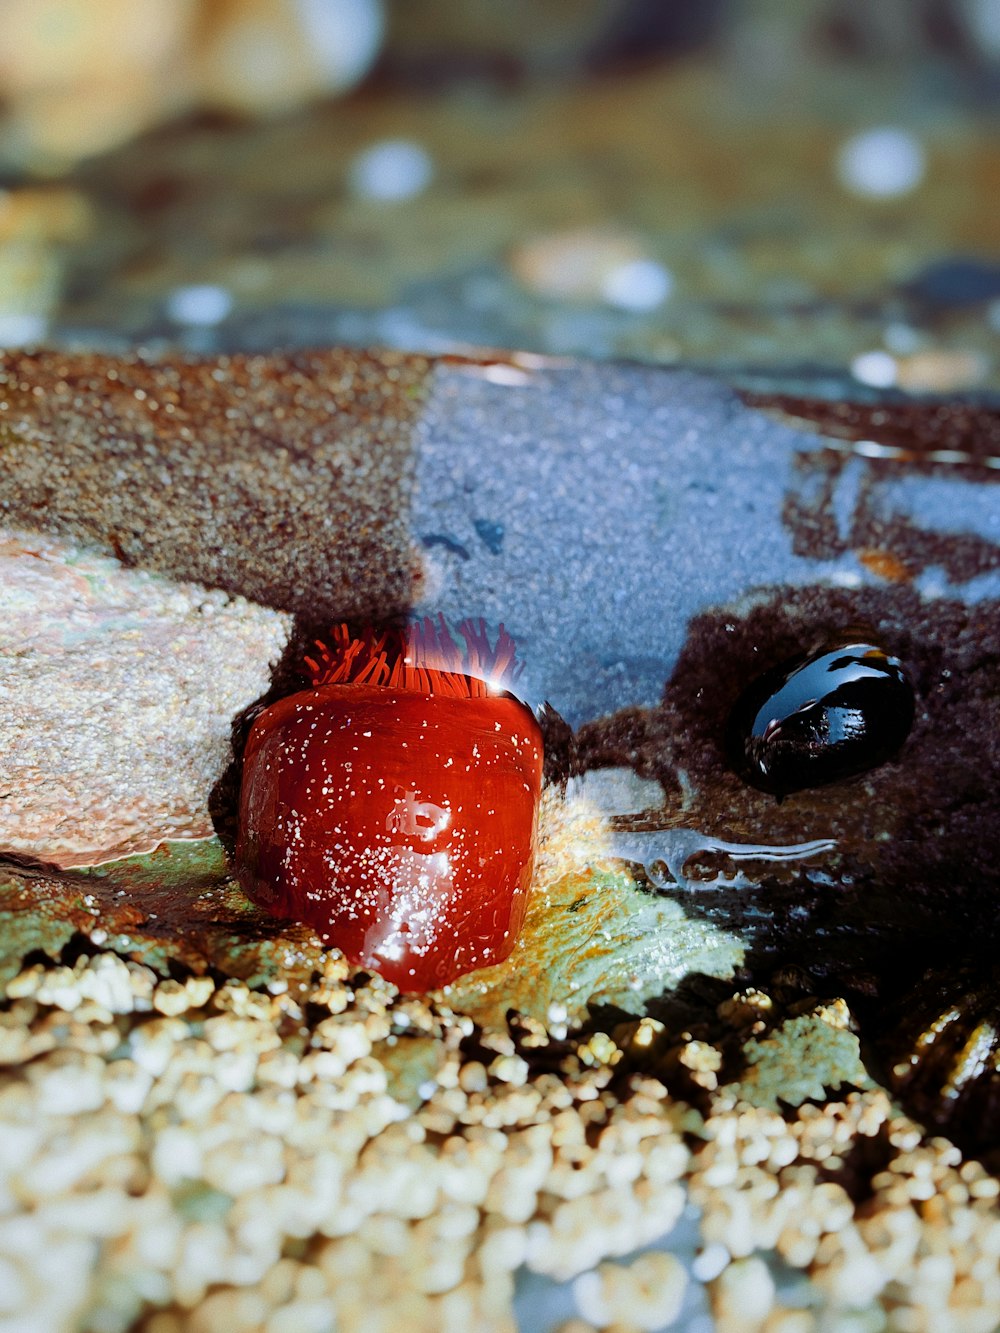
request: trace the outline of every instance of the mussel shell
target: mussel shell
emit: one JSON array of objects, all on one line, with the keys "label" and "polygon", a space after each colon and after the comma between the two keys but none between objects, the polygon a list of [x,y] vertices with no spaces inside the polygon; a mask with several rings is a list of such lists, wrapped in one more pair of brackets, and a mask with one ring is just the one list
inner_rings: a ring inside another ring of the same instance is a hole
[{"label": "mussel shell", "polygon": [[842,642],[780,664],[754,681],[733,707],[726,742],[733,764],[749,784],[778,796],[837,781],[873,769],[895,755],[907,738],[914,718],[914,691],[900,660],[875,643],[860,641]]},{"label": "mussel shell", "polygon": [[994,966],[928,972],[892,1016],[884,1035],[875,1042],[884,1062],[884,1078],[909,1113],[929,1130],[947,1135],[969,1153],[983,1154],[1000,1149],[1000,971]]}]

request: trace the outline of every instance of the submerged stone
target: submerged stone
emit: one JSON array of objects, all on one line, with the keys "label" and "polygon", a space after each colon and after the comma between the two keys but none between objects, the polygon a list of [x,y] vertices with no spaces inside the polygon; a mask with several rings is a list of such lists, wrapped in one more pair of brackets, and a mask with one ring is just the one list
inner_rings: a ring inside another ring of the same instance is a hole
[{"label": "submerged stone", "polygon": [[848,642],[782,663],[756,680],[738,700],[730,721],[728,745],[735,766],[750,784],[779,796],[836,781],[876,768],[896,753],[908,736],[914,717],[914,692],[900,660],[871,642]]}]

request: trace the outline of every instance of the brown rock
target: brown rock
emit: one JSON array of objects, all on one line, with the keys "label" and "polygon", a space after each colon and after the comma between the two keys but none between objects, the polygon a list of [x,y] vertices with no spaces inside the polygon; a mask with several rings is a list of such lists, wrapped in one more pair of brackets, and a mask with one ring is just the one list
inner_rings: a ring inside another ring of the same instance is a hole
[{"label": "brown rock", "polygon": [[46,353],[0,357],[0,441],[5,465],[0,487],[0,521],[22,529],[43,528],[171,576],[234,592],[270,606],[306,613],[323,626],[335,618],[376,618],[408,604],[414,563],[406,525],[411,435],[428,366],[420,357],[340,351],[281,357],[240,357],[152,364],[139,357],[119,359]]}]

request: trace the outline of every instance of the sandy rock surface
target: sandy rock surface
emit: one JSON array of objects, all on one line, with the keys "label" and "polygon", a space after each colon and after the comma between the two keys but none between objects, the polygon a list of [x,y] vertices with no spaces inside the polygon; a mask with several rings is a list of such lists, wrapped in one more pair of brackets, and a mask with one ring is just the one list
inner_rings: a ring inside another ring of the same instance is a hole
[{"label": "sandy rock surface", "polygon": [[70,867],[153,849],[161,840],[210,837],[209,797],[228,760],[232,719],[268,688],[271,664],[279,657],[287,639],[290,617],[235,596],[126,569],[116,560],[48,536],[6,531],[0,534],[0,730],[0,852]]}]

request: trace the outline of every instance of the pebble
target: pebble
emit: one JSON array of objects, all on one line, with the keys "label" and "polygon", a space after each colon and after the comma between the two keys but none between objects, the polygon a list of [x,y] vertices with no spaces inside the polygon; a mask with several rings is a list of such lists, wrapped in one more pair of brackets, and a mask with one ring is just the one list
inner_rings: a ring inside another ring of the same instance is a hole
[{"label": "pebble", "polygon": [[348,184],[351,191],[358,198],[387,203],[404,201],[422,194],[430,185],[434,176],[434,163],[428,151],[418,143],[401,139],[388,139],[371,145],[356,156],[348,166]]},{"label": "pebble", "polygon": [[123,141],[149,121],[150,102],[172,108],[177,105],[165,84],[165,71],[184,48],[192,13],[191,5],[159,5],[156,0],[138,0],[133,4],[122,4],[120,0],[40,0],[10,0],[4,11],[5,38],[0,63],[0,81],[8,95],[7,117],[25,149],[45,161],[63,163]]},{"label": "pebble", "polygon": [[382,0],[234,0],[224,7],[200,0],[205,19],[201,33],[188,49],[200,102],[245,115],[266,115],[291,109],[316,98],[344,91],[363,79],[377,55],[383,38],[384,18]]},{"label": "pebble", "polygon": [[52,171],[66,169],[79,159],[110,149],[159,122],[201,105],[245,115],[270,115],[352,87],[368,72],[383,42],[384,16],[381,0],[234,0],[222,6],[209,0],[164,5],[155,0],[9,0],[4,9],[4,41],[0,56],[0,82],[5,94],[6,138],[24,162]]},{"label": "pebble", "polygon": [[214,327],[226,319],[233,307],[233,296],[227,289],[213,284],[195,284],[176,288],[167,298],[165,308],[166,317],[177,324],[198,327]]},{"label": "pebble", "polygon": [[911,393],[952,393],[974,388],[983,381],[989,371],[989,364],[986,357],[976,352],[943,348],[918,351],[897,358],[895,383],[900,388]]},{"label": "pebble", "polygon": [[872,350],[857,355],[850,364],[850,372],[858,382],[875,388],[888,388],[896,385],[898,374],[898,366],[896,358],[888,351]]},{"label": "pebble", "polygon": [[10,349],[29,348],[44,342],[48,329],[48,319],[47,314],[29,311],[16,311],[8,312],[0,311],[0,348]]},{"label": "pebble", "polygon": [[649,259],[635,259],[612,268],[605,276],[601,285],[601,291],[604,301],[609,305],[623,310],[637,312],[653,310],[665,302],[674,290],[674,279],[670,271],[656,261]]},{"label": "pebble", "polygon": [[908,130],[892,126],[881,126],[862,131],[845,141],[837,155],[837,173],[842,184],[851,192],[862,197],[877,199],[891,199],[910,194],[922,183],[926,170],[926,153],[918,137]]},{"label": "pebble", "polygon": [[995,0],[965,0],[961,5],[962,17],[969,26],[982,51],[994,60],[1000,59],[1000,4]]},{"label": "pebble", "polygon": [[[60,297],[68,245],[85,240],[92,227],[92,212],[83,195],[76,191],[58,187],[24,188],[0,192],[0,347],[17,348],[43,343]],[[5,53],[0,53],[1,68]]]},{"label": "pebble", "polygon": [[594,227],[555,232],[525,239],[514,248],[509,257],[510,267],[516,279],[537,296],[555,301],[607,304],[623,309],[638,311],[655,308],[669,296],[674,282],[670,273],[653,259],[641,239],[629,232],[607,228]]}]

